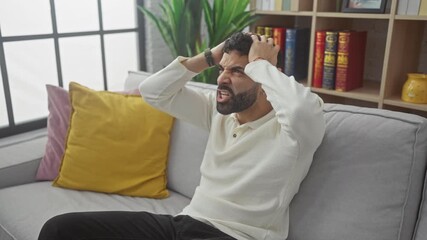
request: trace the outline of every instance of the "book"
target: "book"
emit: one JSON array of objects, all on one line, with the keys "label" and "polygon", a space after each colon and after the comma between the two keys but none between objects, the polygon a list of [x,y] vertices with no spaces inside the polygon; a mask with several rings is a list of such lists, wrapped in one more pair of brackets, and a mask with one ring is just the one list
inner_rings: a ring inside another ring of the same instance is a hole
[{"label": "book", "polygon": [[282,27],[274,27],[273,30],[273,37],[274,45],[278,45],[280,48],[280,50],[278,54],[278,60],[277,65],[282,71],[283,73],[284,69],[284,61],[285,43],[285,33],[286,29]]},{"label": "book", "polygon": [[310,40],[310,28],[287,28],[285,35],[286,35],[285,42],[285,58],[284,73],[289,76],[293,76],[298,81],[300,81],[307,77],[308,65],[309,42]]},{"label": "book", "polygon": [[334,0],[336,1],[335,6],[335,12],[340,12],[342,8],[342,0]]},{"label": "book", "polygon": [[273,11],[275,7],[275,0],[261,0],[263,1],[262,4],[262,10],[267,11]]},{"label": "book", "polygon": [[263,5],[263,1],[261,0],[256,0],[256,10],[263,10],[263,6],[261,5]]},{"label": "book", "polygon": [[286,11],[290,11],[291,9],[291,0],[282,0],[282,10]]},{"label": "book", "polygon": [[408,0],[408,5],[406,13],[406,15],[418,15],[419,10],[420,6],[420,0]]},{"label": "book", "polygon": [[340,91],[349,91],[363,86],[363,82],[364,64],[366,45],[367,39],[367,31],[356,32],[358,31],[344,31],[338,33],[338,41],[336,75],[335,86],[335,90]]},{"label": "book", "polygon": [[397,13],[399,15],[406,15],[406,13],[408,5],[408,0],[399,0],[398,4]]},{"label": "book", "polygon": [[313,87],[322,88],[323,68],[324,59],[325,43],[326,31],[321,30],[317,30],[315,36],[315,46],[314,50],[313,71],[313,76],[312,83]]},{"label": "book", "polygon": [[269,37],[273,38],[273,27],[271,27],[265,26],[264,29],[264,36],[265,34],[266,38],[271,38]]},{"label": "book", "polygon": [[337,47],[338,43],[337,40],[338,32],[330,31],[326,31],[325,41],[324,62],[323,69],[322,88],[329,89],[334,89],[335,87],[335,73],[336,69]]},{"label": "book", "polygon": [[265,27],[263,26],[257,26],[256,29],[256,34],[259,35],[264,35],[265,29]]},{"label": "book", "polygon": [[275,0],[274,11],[281,11],[282,9],[282,0]]},{"label": "book", "polygon": [[299,11],[299,0],[290,0],[290,10],[293,11]]},{"label": "book", "polygon": [[419,11],[419,15],[423,15],[426,16],[427,14],[427,0],[421,0],[420,8]]}]

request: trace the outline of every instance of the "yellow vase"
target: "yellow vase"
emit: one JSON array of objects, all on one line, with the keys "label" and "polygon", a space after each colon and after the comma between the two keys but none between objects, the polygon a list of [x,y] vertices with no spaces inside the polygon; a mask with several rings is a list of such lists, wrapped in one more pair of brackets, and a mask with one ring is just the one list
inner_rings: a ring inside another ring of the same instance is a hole
[{"label": "yellow vase", "polygon": [[409,73],[406,81],[404,84],[401,97],[403,101],[414,103],[427,103],[427,74],[411,73]]}]

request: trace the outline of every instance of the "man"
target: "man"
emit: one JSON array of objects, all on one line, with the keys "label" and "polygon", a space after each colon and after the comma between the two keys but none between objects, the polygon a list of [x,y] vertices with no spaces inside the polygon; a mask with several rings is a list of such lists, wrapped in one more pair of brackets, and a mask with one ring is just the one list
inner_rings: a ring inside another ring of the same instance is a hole
[{"label": "man", "polygon": [[[289,205],[301,182],[307,173],[315,151],[323,138],[325,127],[322,110],[323,104],[321,99],[291,77],[287,77],[275,67],[279,48],[273,45],[273,39],[244,33],[235,33],[228,40],[209,51],[190,58],[179,57],[164,69],[151,76],[141,83],[140,91],[145,100],[154,106],[176,117],[208,130],[210,134],[201,168],[201,181],[190,204],[177,216],[156,215],[144,212],[134,213],[126,212],[86,213],[61,215],[48,221],[43,228],[39,239],[105,239],[152,239],[287,239],[289,223]],[[199,72],[214,64],[218,64],[220,70],[217,93],[205,93],[187,87],[186,83]]]}]

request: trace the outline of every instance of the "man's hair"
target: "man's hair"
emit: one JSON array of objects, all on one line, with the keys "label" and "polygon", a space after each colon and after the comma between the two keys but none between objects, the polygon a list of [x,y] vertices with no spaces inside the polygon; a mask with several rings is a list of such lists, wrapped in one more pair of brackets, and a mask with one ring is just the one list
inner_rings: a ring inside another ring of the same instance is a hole
[{"label": "man's hair", "polygon": [[224,44],[223,52],[228,54],[232,51],[236,51],[241,55],[248,55],[249,53],[250,48],[253,42],[251,35],[245,33],[239,32],[237,32],[233,34],[232,33],[231,37],[226,40]]}]

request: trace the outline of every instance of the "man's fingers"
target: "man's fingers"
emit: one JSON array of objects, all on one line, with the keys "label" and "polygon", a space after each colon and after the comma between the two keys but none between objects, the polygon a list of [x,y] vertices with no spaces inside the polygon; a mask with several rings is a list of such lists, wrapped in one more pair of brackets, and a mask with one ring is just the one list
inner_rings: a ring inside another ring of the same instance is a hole
[{"label": "man's fingers", "polygon": [[261,42],[266,42],[267,40],[265,35],[261,35],[260,38]]},{"label": "man's fingers", "polygon": [[259,39],[257,35],[251,35],[251,37],[254,42],[259,41]]}]

